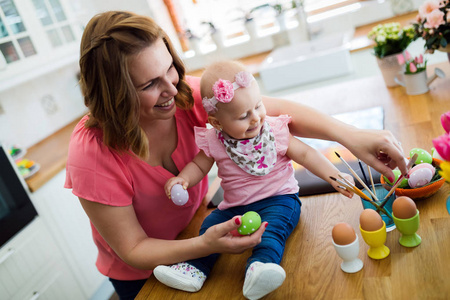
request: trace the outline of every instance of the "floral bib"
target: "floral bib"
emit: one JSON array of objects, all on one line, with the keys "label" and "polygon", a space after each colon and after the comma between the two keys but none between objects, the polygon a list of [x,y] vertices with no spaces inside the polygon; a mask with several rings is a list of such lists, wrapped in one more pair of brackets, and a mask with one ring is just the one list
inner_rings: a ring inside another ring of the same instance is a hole
[{"label": "floral bib", "polygon": [[230,137],[226,134],[216,130],[217,137],[225,147],[226,152],[230,159],[234,162],[243,170],[251,175],[260,176],[268,174],[273,168],[277,160],[276,144],[273,132],[269,124],[265,122],[261,130],[260,134],[253,138],[244,140],[237,140]]}]

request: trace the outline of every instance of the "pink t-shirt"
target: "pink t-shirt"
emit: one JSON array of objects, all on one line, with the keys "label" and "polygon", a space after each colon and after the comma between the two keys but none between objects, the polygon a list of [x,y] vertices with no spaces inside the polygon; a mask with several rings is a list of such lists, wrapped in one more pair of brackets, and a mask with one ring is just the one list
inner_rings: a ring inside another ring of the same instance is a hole
[{"label": "pink t-shirt", "polygon": [[297,193],[299,189],[298,183],[294,176],[294,169],[290,158],[285,155],[289,144],[289,130],[288,125],[291,119],[288,115],[276,117],[265,117],[272,129],[276,140],[277,161],[274,167],[269,174],[262,176],[255,176],[246,172],[230,159],[223,145],[219,140],[216,135],[215,129],[195,128],[196,142],[200,149],[204,151],[207,156],[214,158],[218,168],[218,175],[222,180],[221,185],[224,191],[224,200],[217,206],[221,210],[236,206],[246,205],[271,196]]},{"label": "pink t-shirt", "polygon": [[[163,188],[167,180],[175,175],[160,166],[153,167],[132,155],[125,154],[121,155],[111,150],[102,143],[102,131],[98,129],[88,129],[83,126],[89,116],[84,116],[75,128],[72,134],[69,149],[65,187],[72,189],[73,194],[87,200],[113,206],[124,206],[133,205],[138,220],[147,235],[154,238],[172,240],[188,225],[199,206],[208,189],[207,176],[197,185],[189,189],[189,202],[183,206],[177,206],[166,196]],[[202,107],[199,89],[199,78],[188,77],[187,80],[193,91],[195,102],[194,109],[187,111],[177,109],[175,115],[177,127],[178,141],[177,147],[171,157],[180,171],[192,160],[199,150],[195,143],[194,132],[194,126],[206,127],[207,115]],[[128,265],[121,260],[100,235],[91,223],[94,241],[99,251],[96,264],[101,273],[114,279],[123,280],[135,280],[148,278],[151,274],[152,270],[139,270]]]}]

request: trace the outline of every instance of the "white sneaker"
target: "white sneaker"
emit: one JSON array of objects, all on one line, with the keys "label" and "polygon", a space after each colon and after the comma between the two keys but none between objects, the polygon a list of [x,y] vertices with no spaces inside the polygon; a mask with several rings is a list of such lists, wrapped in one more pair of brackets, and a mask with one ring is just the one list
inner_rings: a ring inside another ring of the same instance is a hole
[{"label": "white sneaker", "polygon": [[272,263],[267,263],[255,262],[251,264],[247,270],[243,287],[243,294],[247,299],[254,300],[259,299],[263,297],[278,288],[284,281],[286,277],[286,274],[284,270],[280,265]]},{"label": "white sneaker", "polygon": [[164,284],[175,289],[190,292],[196,292],[201,289],[206,278],[205,274],[201,271],[195,267],[185,262],[184,262],[169,266],[160,265],[156,267],[153,271],[153,273],[158,280],[159,281]]}]

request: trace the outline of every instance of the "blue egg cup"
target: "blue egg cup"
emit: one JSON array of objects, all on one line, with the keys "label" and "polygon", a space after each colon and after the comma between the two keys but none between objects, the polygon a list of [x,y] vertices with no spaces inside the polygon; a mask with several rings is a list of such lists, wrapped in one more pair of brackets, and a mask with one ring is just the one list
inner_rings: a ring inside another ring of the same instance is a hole
[{"label": "blue egg cup", "polygon": [[[375,184],[375,194],[379,200],[378,205],[383,202],[385,197],[389,192],[380,184]],[[382,212],[378,212],[382,218],[386,225],[386,231],[388,232],[394,230],[396,227],[394,220]],[[395,191],[389,196],[388,200],[383,207],[392,217],[392,204],[395,199]],[[365,209],[372,209],[376,211],[376,207],[369,202],[361,198],[363,207]],[[361,191],[370,198],[372,199],[371,195],[365,188]],[[372,193],[374,191],[371,189]]]}]

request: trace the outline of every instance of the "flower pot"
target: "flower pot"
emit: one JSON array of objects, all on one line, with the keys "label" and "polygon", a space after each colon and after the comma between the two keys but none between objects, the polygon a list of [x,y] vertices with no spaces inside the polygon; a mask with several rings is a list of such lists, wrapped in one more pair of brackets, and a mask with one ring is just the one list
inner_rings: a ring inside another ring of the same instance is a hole
[{"label": "flower pot", "polygon": [[418,73],[412,74],[403,74],[406,91],[407,95],[416,95],[423,94],[427,92],[428,92],[429,88],[427,84],[427,76],[426,71],[423,71]]},{"label": "flower pot", "polygon": [[287,18],[285,14],[286,13],[282,13],[276,17],[277,23],[278,23],[280,32],[286,31],[287,29]]},{"label": "flower pot", "polygon": [[428,78],[426,70],[417,73],[411,74],[398,74],[403,77],[403,81],[399,79],[399,76],[395,77],[395,81],[400,85],[405,86],[407,95],[416,95],[423,94],[429,91],[429,85],[437,78],[445,78],[445,73],[440,69],[436,67],[434,75]]},{"label": "flower pot", "polygon": [[214,43],[215,43],[218,50],[223,48],[225,47],[224,42],[224,38],[223,34],[220,30],[216,30],[215,32],[211,34],[211,37]]},{"label": "flower pot", "polygon": [[448,45],[445,47],[440,46],[437,50],[441,51],[442,52],[446,52],[448,57],[449,63],[450,61],[450,44],[446,44]]},{"label": "flower pot", "polygon": [[384,80],[387,87],[393,87],[398,86],[398,84],[395,80],[395,76],[397,76],[399,72],[403,71],[402,70],[402,66],[398,64],[397,55],[401,53],[398,53],[390,55],[380,58],[376,57],[379,68],[382,74]]},{"label": "flower pot", "polygon": [[250,37],[250,39],[254,39],[258,38],[258,30],[257,26],[256,21],[252,19],[253,20],[246,21],[245,23],[245,27],[247,32]]},{"label": "flower pot", "polygon": [[195,55],[200,55],[202,53],[201,48],[201,40],[198,38],[191,38],[187,41],[189,41],[189,48],[195,52]]}]

